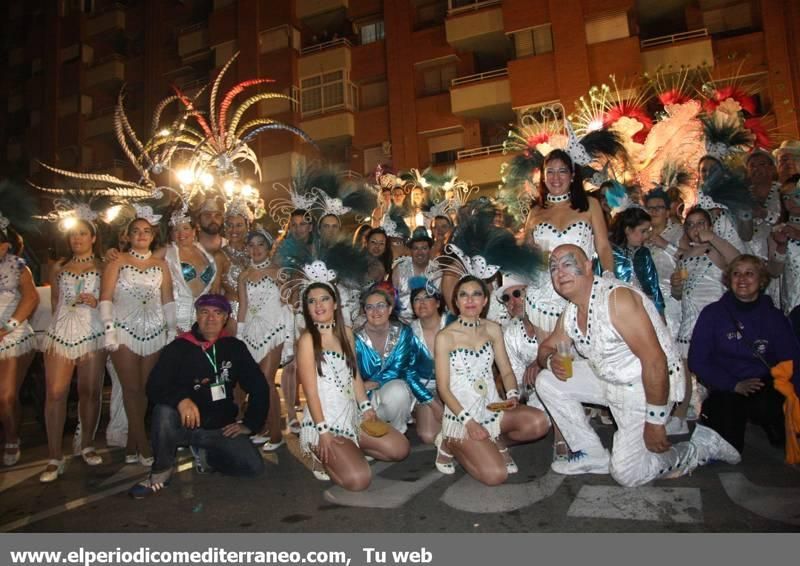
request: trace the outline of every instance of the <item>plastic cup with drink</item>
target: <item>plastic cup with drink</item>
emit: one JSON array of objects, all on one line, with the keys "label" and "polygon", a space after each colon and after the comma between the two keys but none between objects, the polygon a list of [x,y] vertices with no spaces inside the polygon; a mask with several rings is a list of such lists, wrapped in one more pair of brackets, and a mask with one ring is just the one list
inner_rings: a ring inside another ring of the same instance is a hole
[{"label": "plastic cup with drink", "polygon": [[573,360],[572,343],[569,341],[563,341],[556,344],[559,360],[565,372],[565,378],[570,378],[573,374]]}]

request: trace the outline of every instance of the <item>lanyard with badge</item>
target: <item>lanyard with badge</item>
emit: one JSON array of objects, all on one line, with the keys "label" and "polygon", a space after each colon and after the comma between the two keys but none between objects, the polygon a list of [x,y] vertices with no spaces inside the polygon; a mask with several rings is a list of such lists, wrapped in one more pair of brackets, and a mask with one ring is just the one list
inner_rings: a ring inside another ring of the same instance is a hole
[{"label": "lanyard with badge", "polygon": [[216,344],[214,344],[211,349],[211,355],[209,355],[208,350],[204,350],[204,353],[212,367],[214,371],[215,382],[210,385],[212,401],[218,401],[226,399],[226,392],[225,381],[218,369],[216,354]]}]

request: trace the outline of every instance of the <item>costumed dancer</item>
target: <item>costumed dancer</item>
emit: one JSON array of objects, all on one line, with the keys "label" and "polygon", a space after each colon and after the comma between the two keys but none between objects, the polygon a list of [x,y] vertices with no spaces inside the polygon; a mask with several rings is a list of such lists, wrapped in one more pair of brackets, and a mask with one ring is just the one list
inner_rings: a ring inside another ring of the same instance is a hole
[{"label": "costumed dancer", "polygon": [[280,398],[275,383],[275,376],[280,363],[283,346],[289,335],[291,315],[282,300],[278,283],[278,267],[272,263],[270,258],[273,242],[272,236],[262,229],[256,229],[247,236],[246,245],[251,257],[251,264],[239,277],[239,288],[237,338],[243,341],[261,369],[267,381],[270,400],[266,426],[269,433],[257,434],[250,438],[255,444],[263,444],[263,450],[268,452],[276,450],[286,441],[282,438],[281,423],[281,409]]},{"label": "costumed dancer", "polygon": [[413,277],[424,275],[430,262],[433,241],[423,226],[415,229],[412,237],[408,240],[407,245],[411,251],[411,255],[402,257],[396,261],[392,271],[392,283],[398,294],[398,315],[403,322],[409,323],[413,315],[410,282]]},{"label": "costumed dancer", "polygon": [[[253,219],[251,210],[241,202],[242,206],[229,206],[224,215],[225,231],[227,241],[218,254],[221,277],[221,290],[231,304],[234,313],[238,313],[238,298],[239,278],[241,274],[252,262],[246,246],[246,239]],[[236,316],[231,317],[236,324]]]},{"label": "costumed dancer", "polygon": [[104,345],[110,352],[123,389],[123,399],[129,426],[125,462],[150,466],[152,462],[151,451],[145,430],[144,419],[147,403],[145,387],[150,372],[156,363],[160,350],[175,337],[177,324],[170,272],[166,262],[152,257],[152,250],[157,244],[157,228],[161,217],[148,206],[134,205],[136,216],[127,226],[129,251],[107,265],[102,278],[100,313],[104,326]]},{"label": "costumed dancer", "polygon": [[16,227],[27,226],[32,216],[33,201],[23,188],[5,181],[0,186],[0,322],[0,394],[0,420],[4,433],[3,465],[14,466],[21,456],[19,431],[20,417],[19,391],[34,354],[34,332],[28,320],[38,305],[39,300],[31,272],[20,255],[23,251],[23,243]]},{"label": "costumed dancer", "polygon": [[353,333],[344,324],[335,286],[336,272],[330,269],[320,260],[301,268],[300,278],[296,273],[287,273],[286,296],[291,296],[299,290],[299,298],[306,328],[297,343],[297,359],[298,373],[308,402],[303,417],[300,439],[304,453],[312,455],[314,476],[321,481],[331,480],[347,490],[358,491],[366,489],[371,481],[371,472],[365,455],[382,460],[397,461],[406,458],[410,448],[407,439],[396,430],[378,423],[376,413],[367,397],[355,358]]},{"label": "costumed dancer", "polygon": [[57,198],[54,214],[67,238],[71,255],[55,264],[51,279],[51,303],[53,310],[52,322],[47,331],[43,347],[47,392],[45,406],[49,459],[46,469],[40,476],[40,482],[54,482],[63,471],[65,463],[62,444],[69,392],[73,374],[77,370],[81,432],[78,449],[83,461],[90,466],[97,466],[104,462],[93,445],[94,432],[100,417],[103,379],[108,355],[103,346],[104,329],[98,308],[103,264],[94,252],[97,241],[97,213],[90,208],[90,203],[78,203]]},{"label": "costumed dancer", "polygon": [[219,272],[214,258],[197,241],[197,230],[193,221],[189,215],[187,207],[182,207],[171,215],[169,223],[174,241],[166,246],[165,259],[170,270],[177,315],[177,328],[179,332],[188,332],[195,320],[194,303],[197,297],[205,294],[218,292],[219,283]]},{"label": "costumed dancer", "polygon": [[[796,175],[783,185],[781,198],[788,215],[786,222],[775,226],[769,242],[769,261],[768,266],[771,276],[780,278],[781,299],[780,304],[784,313],[788,316],[800,302],[800,178]],[[796,178],[796,184],[792,181]]]},{"label": "costumed dancer", "polygon": [[[676,271],[671,275],[672,296],[681,301],[682,311],[681,323],[678,334],[677,345],[684,362],[688,356],[694,326],[703,308],[721,297],[724,292],[722,277],[723,270],[739,253],[735,247],[712,231],[713,222],[709,213],[703,209],[698,207],[693,209],[687,214],[684,224],[684,231],[690,248],[679,251]],[[667,425],[669,434],[684,434],[689,432],[686,423],[693,387],[690,374],[686,371],[686,396],[677,407],[672,420]]]}]

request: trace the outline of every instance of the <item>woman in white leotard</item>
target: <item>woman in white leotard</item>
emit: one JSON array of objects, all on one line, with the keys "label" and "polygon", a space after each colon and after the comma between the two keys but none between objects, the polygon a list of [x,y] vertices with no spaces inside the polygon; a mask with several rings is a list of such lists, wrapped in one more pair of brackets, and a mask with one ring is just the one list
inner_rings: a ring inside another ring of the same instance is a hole
[{"label": "woman in white leotard", "polygon": [[[435,343],[435,369],[438,392],[445,406],[442,428],[442,442],[438,445],[437,468],[445,473],[452,473],[452,461],[447,472],[447,463],[442,460],[452,454],[471,476],[487,485],[499,485],[518,470],[508,451],[507,444],[528,442],[544,437],[549,429],[548,419],[542,410],[518,404],[519,392],[516,388],[516,379],[507,356],[501,326],[482,317],[490,295],[486,284],[476,277],[469,275],[461,278],[455,287],[453,301],[459,319],[438,333]],[[506,391],[507,409],[502,411],[493,410],[492,404],[501,401],[491,369],[496,362]]]},{"label": "woman in white leotard", "polygon": [[49,457],[47,468],[39,477],[42,482],[55,481],[63,468],[64,462],[62,445],[68,395],[73,373],[77,368],[80,422],[84,424],[81,436],[81,456],[88,466],[100,465],[103,461],[92,445],[93,434],[101,411],[101,391],[107,353],[103,347],[103,326],[98,309],[102,268],[102,261],[95,256],[93,248],[96,241],[96,227],[86,220],[78,220],[67,234],[72,257],[56,265],[51,286],[52,321],[46,335],[43,349],[47,388],[45,411]]},{"label": "woman in white leotard", "polygon": [[[575,168],[571,159],[565,151],[556,149],[549,153],[543,163],[541,184],[542,206],[532,209],[526,222],[526,233],[530,234],[531,243],[547,253],[561,244],[577,244],[590,258],[597,254],[604,271],[613,271],[614,265],[608,238],[607,227],[601,206],[595,199],[588,198],[583,188],[580,171]],[[536,284],[527,286],[526,311],[530,320],[537,329],[537,337],[541,342],[551,333],[567,302],[554,291],[549,273],[543,272]]]},{"label": "woman in white leotard", "polygon": [[125,462],[149,466],[152,462],[151,451],[145,430],[144,419],[147,403],[145,384],[162,348],[175,336],[177,323],[170,271],[165,261],[151,256],[156,242],[157,227],[146,218],[136,218],[127,226],[130,250],[108,264],[103,274],[100,311],[104,326],[104,341],[119,376],[123,391],[123,400],[129,425]]}]

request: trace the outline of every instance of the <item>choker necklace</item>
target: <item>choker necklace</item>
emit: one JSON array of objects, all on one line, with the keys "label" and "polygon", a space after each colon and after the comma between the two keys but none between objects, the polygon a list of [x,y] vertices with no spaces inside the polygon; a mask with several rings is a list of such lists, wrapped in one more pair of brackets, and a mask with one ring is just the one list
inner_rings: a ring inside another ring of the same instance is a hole
[{"label": "choker necklace", "polygon": [[128,252],[131,256],[137,259],[144,261],[150,258],[152,254],[152,251],[149,251],[145,254],[141,254],[132,249],[128,251]]},{"label": "choker necklace", "polygon": [[466,321],[462,318],[458,316],[458,321],[461,326],[468,328],[476,328],[480,326],[480,319],[476,319],[476,320],[472,322]]},{"label": "choker necklace", "polygon": [[800,216],[789,216],[789,222],[793,224],[800,224]]},{"label": "choker necklace", "polygon": [[555,196],[549,193],[548,193],[546,197],[547,202],[553,204],[557,204],[569,201],[570,199],[570,194],[568,193],[561,195]]},{"label": "choker necklace", "polygon": [[270,265],[272,261],[268,258],[263,261],[259,263],[252,262],[251,264],[253,268],[257,270],[264,269]]},{"label": "choker necklace", "polygon": [[314,322],[314,326],[319,330],[327,330],[335,328],[336,324],[335,321],[331,321],[333,322],[326,323],[322,323]]},{"label": "choker necklace", "polygon": [[73,256],[70,261],[72,263],[76,264],[80,264],[92,262],[95,258],[95,255],[91,255],[84,258],[77,258]]}]

